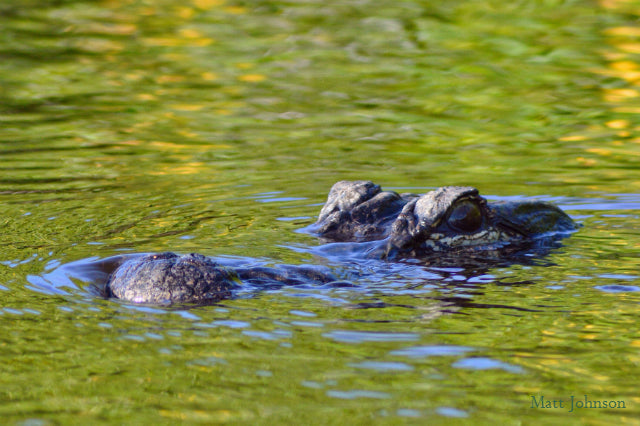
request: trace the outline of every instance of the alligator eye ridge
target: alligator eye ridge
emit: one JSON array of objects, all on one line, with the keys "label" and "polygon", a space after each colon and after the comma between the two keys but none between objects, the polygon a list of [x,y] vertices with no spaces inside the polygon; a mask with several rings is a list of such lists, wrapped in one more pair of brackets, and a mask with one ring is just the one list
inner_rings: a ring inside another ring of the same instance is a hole
[{"label": "alligator eye ridge", "polygon": [[450,226],[460,231],[467,232],[472,232],[478,230],[482,225],[483,221],[482,212],[478,204],[469,200],[464,200],[455,204],[449,214],[447,221]]}]

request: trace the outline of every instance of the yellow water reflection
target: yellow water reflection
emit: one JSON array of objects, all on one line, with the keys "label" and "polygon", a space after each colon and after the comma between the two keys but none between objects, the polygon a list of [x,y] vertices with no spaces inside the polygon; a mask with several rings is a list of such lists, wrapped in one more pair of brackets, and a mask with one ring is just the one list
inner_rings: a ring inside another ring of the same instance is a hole
[{"label": "yellow water reflection", "polygon": [[[600,126],[592,126],[580,132],[563,136],[558,139],[564,143],[581,142],[578,146],[582,148],[582,152],[574,158],[578,165],[589,167],[605,165],[609,160],[616,163],[640,160],[640,89],[640,27],[626,26],[606,28],[603,33],[610,48],[602,53],[606,67],[593,69],[594,73],[615,79],[615,83],[604,84],[601,89],[602,97],[608,107],[607,120]],[[635,2],[623,0],[603,0],[599,2],[604,9],[629,12]],[[628,184],[634,187],[640,187],[640,181],[632,181]],[[616,174],[613,169],[606,174]]]}]

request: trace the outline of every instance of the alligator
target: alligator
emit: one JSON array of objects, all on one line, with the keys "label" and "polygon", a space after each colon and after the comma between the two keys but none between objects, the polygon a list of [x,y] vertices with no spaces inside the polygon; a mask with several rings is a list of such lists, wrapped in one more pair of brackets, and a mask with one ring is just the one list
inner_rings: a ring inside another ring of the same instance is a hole
[{"label": "alligator", "polygon": [[[517,247],[535,242],[544,247],[578,228],[573,220],[558,207],[542,201],[514,201],[490,203],[473,187],[445,186],[421,195],[383,191],[380,186],[368,181],[341,181],[334,184],[316,223],[302,230],[320,237],[324,242],[367,244],[366,256],[373,256],[388,261],[409,258],[425,259],[441,256],[445,253],[451,256],[465,256],[475,252]],[[137,303],[160,304],[187,303],[209,303],[232,297],[233,292],[245,283],[268,285],[273,283],[281,285],[338,282],[337,278],[329,271],[319,268],[300,266],[256,267],[241,268],[224,266],[200,254],[179,255],[172,253],[160,253],[121,258],[116,262],[110,262],[113,266],[105,288],[105,295]]]}]

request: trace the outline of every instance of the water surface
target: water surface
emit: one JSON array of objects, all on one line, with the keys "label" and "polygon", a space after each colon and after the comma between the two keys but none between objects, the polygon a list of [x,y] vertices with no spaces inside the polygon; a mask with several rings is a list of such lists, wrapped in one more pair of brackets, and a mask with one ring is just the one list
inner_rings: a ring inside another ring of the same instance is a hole
[{"label": "water surface", "polygon": [[[640,31],[637,26],[640,4],[633,1],[468,2],[372,1],[233,2],[221,0],[83,0],[27,1],[0,4],[0,296],[0,416],[12,424],[124,423],[380,423],[635,423],[640,418],[638,304],[640,297],[640,181],[637,176],[640,153]],[[316,238],[295,231],[313,222],[332,183],[342,179],[370,179],[390,190],[421,192],[447,184],[474,185],[491,200],[523,198],[549,200],[561,206],[584,226],[543,259],[470,271],[402,264],[370,264],[318,255]],[[333,268],[355,285],[348,287],[290,287],[252,292],[211,307],[144,307],[102,298],[92,282],[58,273],[63,265],[125,253],[167,251],[249,259],[257,264],[321,264]],[[627,408],[586,409],[532,408],[532,397],[553,400],[585,399],[624,401]]]}]

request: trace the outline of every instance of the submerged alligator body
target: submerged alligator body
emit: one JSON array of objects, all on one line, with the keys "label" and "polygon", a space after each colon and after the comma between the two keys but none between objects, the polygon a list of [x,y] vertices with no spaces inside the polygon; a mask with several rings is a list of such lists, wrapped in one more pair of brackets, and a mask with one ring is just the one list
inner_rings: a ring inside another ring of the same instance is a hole
[{"label": "submerged alligator body", "polygon": [[237,275],[202,255],[194,254],[179,256],[173,253],[162,253],[148,255],[126,261],[114,271],[109,280],[107,287],[108,295],[118,298],[135,302],[156,304],[185,302],[194,303],[210,300],[215,301],[231,297],[231,292],[237,284]]},{"label": "submerged alligator body", "polygon": [[323,267],[282,265],[275,267],[254,266],[248,267],[233,267],[220,264],[211,259],[200,254],[193,253],[180,256],[174,253],[167,252],[158,254],[148,254],[112,262],[118,265],[110,275],[106,288],[106,296],[113,297],[138,303],[157,304],[188,303],[211,303],[232,297],[232,292],[245,284],[263,287],[284,285],[319,284],[338,281],[330,271]]},{"label": "submerged alligator body", "polygon": [[[575,223],[558,207],[545,202],[529,201],[490,203],[480,196],[476,188],[451,186],[440,188],[423,195],[405,194],[382,190],[378,185],[368,181],[341,181],[334,185],[316,223],[305,230],[331,242],[367,243],[369,248],[367,255],[385,259],[438,257],[444,252],[462,256],[474,251],[489,250],[538,241],[555,240],[576,229]],[[111,273],[106,286],[106,295],[138,303],[162,304],[181,303],[207,303],[229,298],[242,283],[273,284],[327,283],[337,279],[329,272],[311,267],[294,266],[239,268],[227,268],[200,254],[177,255],[170,252],[135,257],[121,262]]]}]

